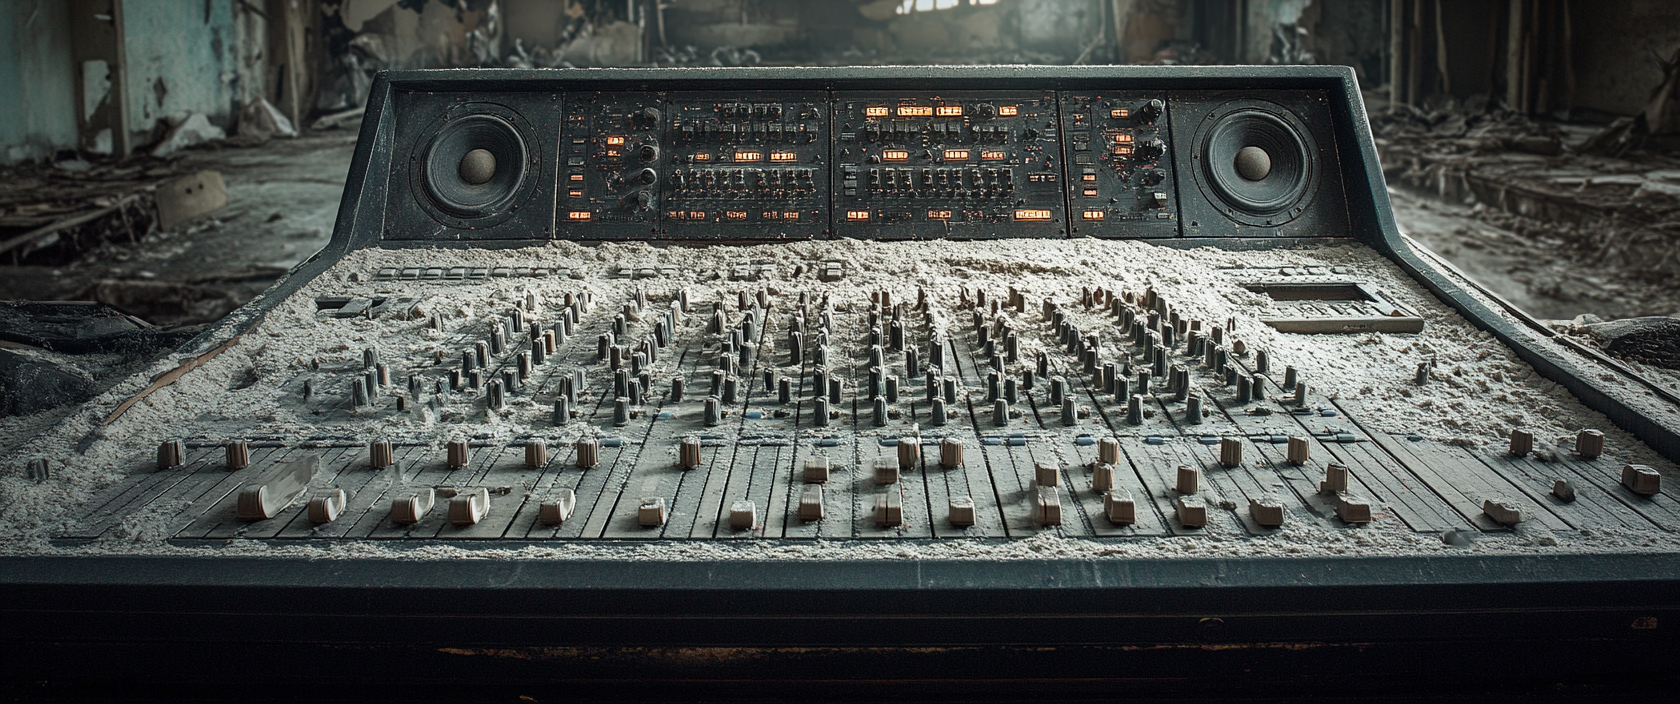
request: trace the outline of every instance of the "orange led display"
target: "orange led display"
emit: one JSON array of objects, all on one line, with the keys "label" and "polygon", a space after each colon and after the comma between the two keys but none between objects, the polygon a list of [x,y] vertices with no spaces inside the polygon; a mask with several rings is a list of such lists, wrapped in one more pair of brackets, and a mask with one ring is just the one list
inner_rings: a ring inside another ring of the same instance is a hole
[{"label": "orange led display", "polygon": [[1133,153],[1133,148],[1130,146],[1120,145],[1122,146],[1116,146],[1114,153],[1118,155],[1129,155]]},{"label": "orange led display", "polygon": [[1088,173],[1082,175],[1082,181],[1093,182],[1097,180],[1096,174]]},{"label": "orange led display", "polygon": [[580,182],[584,180],[584,174],[569,174],[569,181]]},{"label": "orange led display", "polygon": [[963,116],[963,108],[960,104],[955,106],[941,106],[935,109],[936,116],[945,117]]},{"label": "orange led display", "polygon": [[769,159],[773,162],[792,162],[797,160],[797,154],[790,151],[773,151]]},{"label": "orange led display", "polygon": [[1086,188],[1082,190],[1085,197],[1098,197],[1098,189],[1094,188]]},{"label": "orange led display", "polygon": [[1018,106],[1000,106],[997,113],[1001,116],[1018,116]]},{"label": "orange led display", "polygon": [[692,159],[697,162],[707,162],[711,161],[711,154],[707,152],[700,152],[693,155]]},{"label": "orange led display", "polygon": [[569,220],[576,221],[587,221],[592,219],[592,213],[589,211],[569,211],[567,216]]},{"label": "orange led display", "polygon": [[725,213],[725,219],[733,221],[744,221],[748,219],[748,215],[747,211],[736,211],[732,210]]},{"label": "orange led display", "polygon": [[1007,159],[1007,152],[996,150],[981,151],[981,158],[984,160],[1003,160]]},{"label": "orange led display", "polygon": [[1114,135],[1114,141],[1121,143],[1129,143],[1133,141],[1133,136],[1130,134],[1122,133]]},{"label": "orange led display", "polygon": [[733,158],[734,162],[757,162],[762,160],[763,156],[762,152],[752,151],[739,151],[734,153]]},{"label": "orange led display", "polygon": [[1082,219],[1087,221],[1096,220],[1105,220],[1106,212],[1102,210],[1086,210],[1082,212]]},{"label": "orange led display", "polygon": [[865,115],[868,117],[884,117],[889,115],[889,109],[884,106],[869,106],[865,108]]},{"label": "orange led display", "polygon": [[1016,209],[1013,214],[1013,219],[1019,221],[1048,221],[1052,219],[1051,211],[1046,209]]},{"label": "orange led display", "polygon": [[626,138],[623,136],[610,136],[606,138],[606,144],[611,145],[621,145],[625,144]]},{"label": "orange led display", "polygon": [[943,158],[948,161],[965,161],[969,159],[970,154],[969,150],[963,149],[948,149],[943,151]]},{"label": "orange led display", "polygon": [[1112,109],[1110,113],[1111,118],[1120,119],[1129,117],[1129,109],[1120,108],[1118,109]]},{"label": "orange led display", "polygon": [[880,154],[882,161],[906,161],[909,156],[909,152],[905,150],[890,150],[883,150]]},{"label": "orange led display", "polygon": [[949,220],[953,218],[953,211],[949,210],[930,210],[927,217],[931,220]]},{"label": "orange led display", "polygon": [[848,221],[868,221],[870,218],[870,212],[866,210],[850,210],[846,212],[846,217]]},{"label": "orange led display", "polygon": [[935,110],[930,106],[915,106],[906,105],[898,107],[897,114],[900,117],[924,117],[933,116]]}]

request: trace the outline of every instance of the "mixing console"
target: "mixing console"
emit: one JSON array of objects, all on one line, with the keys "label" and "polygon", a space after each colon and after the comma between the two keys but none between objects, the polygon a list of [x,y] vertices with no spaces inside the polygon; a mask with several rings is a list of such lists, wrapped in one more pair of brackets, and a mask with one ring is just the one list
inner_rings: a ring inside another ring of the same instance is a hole
[{"label": "mixing console", "polygon": [[790,677],[918,679],[922,661],[1020,675],[1017,656],[1064,676],[1159,680],[1160,664],[1113,671],[1127,657],[1217,657],[1243,673],[1260,658],[1221,639],[1330,663],[1289,672],[1330,672],[1397,640],[1451,654],[1513,622],[1615,663],[1645,662],[1661,608],[1672,612],[1680,509],[1674,490],[1680,423],[1671,392],[1486,296],[1397,234],[1353,72],[1331,67],[936,68],[932,69],[445,71],[383,74],[374,88],[332,245],[153,369],[122,382],[17,451],[0,516],[2,615],[46,655],[23,649],[31,682],[79,665],[91,646],[124,668],[155,661],[156,643],[191,638],[194,657],[217,650],[177,623],[215,624],[234,659],[265,642],[261,665],[282,669],[305,644],[357,642],[408,666],[467,656],[554,683],[556,662],[618,682],[642,677],[651,662],[750,680],[762,661],[742,649],[613,655],[590,644],[833,646],[881,667],[810,667]]},{"label": "mixing console", "polygon": [[[1300,290],[1363,291],[1382,301],[1426,301],[1413,286],[1369,265],[1215,269],[1167,250],[1080,247],[1100,260],[1149,259],[1201,282],[1193,287],[1160,279],[1153,265],[1126,264],[1112,278],[1021,272],[994,283],[904,282],[915,266],[950,267],[976,254],[1001,272],[1031,264],[1021,252],[975,244],[954,260],[908,242],[882,260],[853,261],[839,282],[798,264],[756,267],[757,280],[734,280],[735,265],[688,264],[671,277],[610,279],[583,267],[470,267],[460,257],[433,257],[433,266],[388,266],[417,259],[399,251],[345,262],[300,292],[246,339],[284,333],[297,341],[266,343],[285,365],[262,374],[263,387],[238,391],[158,441],[174,451],[129,456],[130,480],[114,485],[63,538],[108,538],[132,514],[157,512],[174,539],[633,539],[1067,537],[1273,534],[1290,526],[1336,531],[1365,526],[1382,534],[1438,533],[1462,525],[1496,533],[1525,522],[1564,532],[1600,524],[1680,529],[1680,507],[1660,494],[1652,502],[1621,482],[1621,467],[1660,464],[1637,446],[1557,457],[1545,468],[1525,457],[1442,444],[1392,422],[1391,396],[1353,393],[1350,382],[1421,390],[1410,363],[1354,379],[1322,376],[1323,363],[1265,323],[1298,325]],[[319,458],[320,468],[274,515],[241,515],[242,492],[302,458]],[[1270,291],[1280,299],[1246,312],[1211,303],[1208,292],[1231,297]],[[648,255],[622,249],[613,258],[635,269],[661,269]],[[220,411],[253,404],[273,408],[256,423]],[[1351,354],[1362,342],[1345,338],[1311,354]],[[537,251],[514,250],[527,264],[573,262]],[[749,258],[786,262],[792,251],[740,249]],[[311,509],[312,501],[340,493],[337,515]],[[1560,478],[1573,488],[1569,503],[1553,493]],[[1401,310],[1381,302],[1378,323]]]}]

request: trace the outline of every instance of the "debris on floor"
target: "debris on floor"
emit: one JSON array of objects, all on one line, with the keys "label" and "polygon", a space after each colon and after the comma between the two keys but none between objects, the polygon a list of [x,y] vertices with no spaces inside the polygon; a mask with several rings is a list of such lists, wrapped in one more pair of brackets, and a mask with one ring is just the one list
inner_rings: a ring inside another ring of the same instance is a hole
[{"label": "debris on floor", "polygon": [[[1640,149],[1612,157],[1583,153],[1580,148],[1595,131],[1587,126],[1541,122],[1489,105],[1486,100],[1437,99],[1426,110],[1404,106],[1372,111],[1373,129],[1386,176],[1396,195],[1397,216],[1413,236],[1539,317],[1567,319],[1586,311],[1614,318],[1680,314],[1680,154]],[[1408,217],[1407,212],[1424,212],[1425,217]]]}]

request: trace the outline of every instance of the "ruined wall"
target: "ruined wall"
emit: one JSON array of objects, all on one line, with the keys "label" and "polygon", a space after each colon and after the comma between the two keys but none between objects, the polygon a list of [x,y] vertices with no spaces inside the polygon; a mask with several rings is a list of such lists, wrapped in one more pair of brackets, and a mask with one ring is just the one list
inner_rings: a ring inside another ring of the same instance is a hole
[{"label": "ruined wall", "polygon": [[1680,3],[1672,0],[1619,0],[1610,4],[1575,1],[1570,6],[1570,19],[1573,38],[1573,59],[1575,79],[1574,106],[1627,116],[1644,108],[1652,91],[1663,79],[1655,56],[1669,60],[1680,47]]},{"label": "ruined wall", "polygon": [[77,142],[73,75],[68,10],[60,0],[6,0],[0,3],[0,164],[48,157],[56,150],[74,148]]},{"label": "ruined wall", "polygon": [[213,0],[209,2],[184,2],[180,0],[126,0],[123,7],[126,41],[128,122],[136,145],[147,143],[158,120],[168,115],[185,112],[203,113],[217,126],[229,127],[231,117],[238,114],[240,94],[238,60],[235,45],[238,35],[233,8],[236,0]]}]

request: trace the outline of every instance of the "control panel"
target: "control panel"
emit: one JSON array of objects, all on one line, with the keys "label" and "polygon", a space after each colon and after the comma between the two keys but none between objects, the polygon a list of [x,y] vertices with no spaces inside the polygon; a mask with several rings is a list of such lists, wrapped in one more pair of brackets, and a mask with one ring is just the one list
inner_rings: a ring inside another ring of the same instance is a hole
[{"label": "control panel", "polygon": [[1060,237],[1065,231],[1065,203],[1062,192],[1061,147],[1053,93],[1013,92],[965,92],[929,95],[866,92],[837,94],[835,102],[835,230],[840,236],[887,239],[1033,237]]},{"label": "control panel", "polygon": [[672,164],[663,186],[664,234],[677,239],[754,239],[813,238],[828,231],[828,110],[826,93],[766,93],[727,95],[712,93],[672,93],[667,104],[668,122],[664,139]]},{"label": "control panel", "polygon": [[1176,236],[1179,232],[1165,91],[1119,91],[1110,93],[1063,93],[1060,99],[1068,153],[1068,192],[1072,235],[1079,236],[1136,238]]},{"label": "control panel", "polygon": [[562,239],[644,238],[654,234],[659,222],[661,173],[665,171],[661,142],[663,98],[657,93],[617,92],[567,96],[561,140],[556,230]]}]

